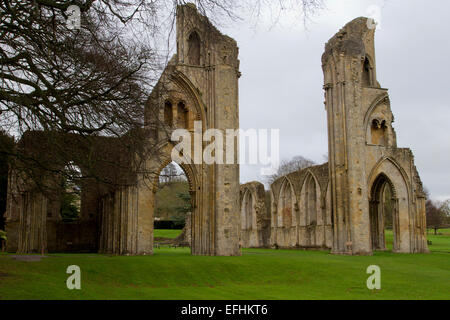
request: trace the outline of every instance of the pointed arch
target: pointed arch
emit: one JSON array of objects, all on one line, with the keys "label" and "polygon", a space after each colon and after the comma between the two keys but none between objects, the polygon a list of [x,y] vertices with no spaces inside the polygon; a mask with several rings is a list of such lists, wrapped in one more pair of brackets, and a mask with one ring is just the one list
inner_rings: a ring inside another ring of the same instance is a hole
[{"label": "pointed arch", "polygon": [[372,102],[365,115],[364,120],[364,128],[368,128],[367,127],[369,123],[370,117],[377,106],[383,103],[386,103],[390,109],[390,101],[389,96],[387,92],[384,92],[375,98],[373,102]]},{"label": "pointed arch", "polygon": [[253,210],[254,204],[255,199],[253,194],[249,188],[245,188],[242,196],[241,205],[241,230],[251,230],[254,226],[254,221],[255,219]]},{"label": "pointed arch", "polygon": [[302,185],[301,192],[301,200],[302,206],[301,219],[306,226],[312,225],[316,225],[318,223],[318,219],[323,220],[320,215],[321,211],[320,211],[322,195],[321,189],[319,181],[314,173],[308,168]]},{"label": "pointed arch", "polygon": [[386,187],[391,188],[393,196],[393,210],[392,214],[394,239],[393,248],[394,252],[402,252],[406,253],[411,252],[412,248],[411,230],[410,229],[414,219],[411,215],[412,208],[410,207],[411,191],[409,180],[405,170],[393,159],[389,157],[383,157],[372,169],[368,179],[369,201],[369,214],[372,222],[369,225],[371,237],[371,242],[374,249],[385,249],[384,236],[384,214],[382,204],[382,196]]},{"label": "pointed arch", "polygon": [[295,213],[295,195],[294,188],[292,183],[288,177],[284,177],[281,184],[278,197],[278,205],[277,220],[276,222],[278,227],[282,227],[289,228],[297,224]]},{"label": "pointed arch", "polygon": [[366,145],[385,146],[396,146],[396,142],[395,131],[392,126],[394,119],[392,112],[391,113],[390,101],[387,93],[383,93],[374,100],[366,112],[364,119],[364,125],[366,137]]},{"label": "pointed arch", "polygon": [[193,30],[189,35],[188,40],[188,50],[187,55],[189,64],[199,66],[201,63],[201,39],[197,31]]},{"label": "pointed arch", "polygon": [[158,186],[158,181],[160,172],[168,165],[172,162],[176,163],[182,168],[186,175],[188,179],[190,193],[195,192],[198,184],[198,175],[195,166],[190,158],[185,155],[181,156],[183,161],[178,162],[173,160],[171,156],[171,152],[174,147],[173,143],[167,143],[163,146],[160,146],[160,150],[162,150],[162,153],[159,158],[159,163],[158,167],[150,167],[146,169],[151,177],[151,184],[154,194],[157,190]]},{"label": "pointed arch", "polygon": [[373,87],[375,82],[373,68],[373,63],[371,58],[366,53],[366,55],[363,60],[362,67],[362,86],[365,87]]},{"label": "pointed arch", "polygon": [[173,126],[173,105],[171,101],[170,100],[166,100],[164,106],[164,123],[169,126]]},{"label": "pointed arch", "polygon": [[185,96],[185,100],[191,100],[192,104],[192,110],[196,112],[193,116],[195,121],[202,121],[203,130],[209,129],[209,123],[207,122],[206,111],[206,106],[203,102],[199,92],[195,86],[189,79],[186,75],[179,71],[174,71],[171,75],[171,79],[181,90]]}]

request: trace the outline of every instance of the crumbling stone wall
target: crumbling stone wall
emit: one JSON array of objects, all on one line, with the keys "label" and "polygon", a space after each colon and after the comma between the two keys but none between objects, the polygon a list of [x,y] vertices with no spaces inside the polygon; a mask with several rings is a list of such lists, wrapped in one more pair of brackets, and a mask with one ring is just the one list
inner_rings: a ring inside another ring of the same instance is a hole
[{"label": "crumbling stone wall", "polygon": [[[143,150],[148,152],[137,155],[124,149],[118,149],[114,140],[100,137],[93,154],[84,150],[82,138],[78,136],[52,133],[33,132],[22,138],[21,146],[35,155],[48,151],[48,155],[44,154],[42,160],[56,168],[64,167],[68,161],[76,162],[77,156],[107,157],[109,162],[120,164],[115,168],[99,165],[94,168],[81,168],[81,170],[92,170],[108,183],[87,182],[83,185],[81,222],[63,226],[63,230],[72,229],[66,234],[74,234],[75,243],[58,236],[61,224],[59,213],[58,191],[42,193],[35,181],[30,181],[29,176],[19,168],[12,169],[10,174],[20,180],[9,185],[9,206],[6,213],[8,238],[8,251],[32,252],[52,249],[66,251],[64,245],[80,248],[84,245],[102,253],[144,255],[153,253],[153,238],[155,199],[158,178],[161,171],[170,161],[174,144],[170,139],[174,129],[185,129],[193,136],[196,121],[201,124],[200,137],[208,129],[214,128],[222,131],[239,128],[238,81],[240,76],[237,44],[235,40],[221,34],[191,3],[177,8],[177,50],[150,96],[145,111],[144,141],[130,141],[130,145],[140,143]],[[191,252],[195,255],[240,255],[239,238],[239,189],[238,140],[237,135],[234,139],[234,164],[207,164],[201,161],[196,162],[187,155],[180,155],[179,163],[188,177],[192,202]],[[59,145],[74,149],[73,157],[54,163],[52,143],[43,144],[49,135],[61,140]],[[42,176],[37,182],[59,180],[50,173]],[[202,141],[195,141],[201,157],[206,146]],[[25,143],[31,138],[33,143]]]},{"label": "crumbling stone wall", "polygon": [[283,248],[331,248],[332,242],[332,227],[331,212],[328,189],[328,163],[320,166],[315,166],[301,170],[280,178],[271,185],[271,245]]},{"label": "crumbling stone wall", "polygon": [[[259,247],[272,246],[286,248],[327,248],[336,254],[370,254],[375,250],[385,250],[383,194],[387,187],[392,191],[393,211],[394,252],[407,253],[428,252],[426,237],[425,196],[411,150],[397,147],[394,119],[387,90],[380,86],[376,73],[373,24],[365,18],[357,18],[340,30],[326,45],[322,59],[328,130],[329,163],[294,172],[279,179],[271,185],[270,219],[264,213],[264,187],[255,182],[242,186],[239,193],[239,171],[236,137],[234,165],[196,163],[186,155],[180,155],[180,164],[188,178],[192,200],[191,247],[193,255],[240,255],[240,240],[243,247]],[[155,195],[159,173],[170,162],[174,143],[169,140],[174,129],[185,129],[193,136],[196,122],[201,123],[201,133],[208,129],[239,129],[238,86],[239,71],[238,48],[234,40],[220,33],[191,3],[177,9],[177,53],[171,60],[149,99],[145,114],[146,141],[142,148],[153,151],[141,160],[137,175],[101,166],[80,169],[98,171],[110,184],[89,182],[84,187],[81,220],[69,226],[60,223],[57,193],[45,193],[18,168],[10,170],[6,218],[6,229],[8,233],[8,250],[26,253],[53,250],[69,251],[75,248],[117,254],[152,254]],[[117,148],[114,139],[98,138],[94,156],[104,155],[128,168],[134,155]],[[21,145],[35,153],[42,153],[44,162],[51,162],[52,149],[43,133],[33,132],[22,138]],[[60,135],[63,143],[76,151],[76,155],[85,155],[80,139],[71,135]],[[43,174],[41,182],[58,181],[56,176]],[[66,161],[76,161],[75,153],[73,159],[64,159],[54,166],[64,166]],[[75,244],[64,235],[73,235]],[[200,154],[206,146],[201,143]]]},{"label": "crumbling stone wall", "polygon": [[387,89],[381,87],[377,79],[374,40],[374,24],[366,18],[358,18],[345,25],[326,45],[322,60],[324,76],[325,104],[328,120],[329,170],[333,223],[333,252],[344,254],[370,254],[375,250],[385,250],[382,199],[382,190],[387,183],[393,191],[394,251],[405,253],[427,252],[425,213],[425,197],[420,179],[414,164],[412,150],[397,148],[396,135],[393,126],[394,121]]},{"label": "crumbling stone wall", "polygon": [[[9,173],[7,208],[5,216],[6,220],[6,230],[8,234],[7,252],[31,253],[52,252],[98,252],[99,232],[99,199],[116,188],[117,184],[124,185],[128,179],[132,180],[120,159],[115,155],[123,153],[116,139],[98,137],[94,139],[93,155],[87,151],[86,146],[75,134],[49,133],[35,131],[26,133],[15,147],[23,149],[30,158],[43,165],[34,167],[19,159],[12,164]],[[88,170],[96,171],[96,178],[86,178],[81,181],[81,204],[79,220],[72,222],[63,221],[60,213],[61,203],[61,193],[63,192],[61,171],[67,163],[72,162],[83,164],[88,163],[81,158],[91,156],[99,160],[98,164],[89,169],[82,166],[79,167],[85,175],[89,176]],[[51,147],[52,144],[66,148],[64,153],[68,158],[62,158],[56,157]],[[107,163],[100,161],[101,157],[96,157],[96,153],[101,154],[108,159]]]},{"label": "crumbling stone wall", "polygon": [[[380,86],[376,73],[373,23],[366,18],[358,18],[345,25],[326,45],[322,59],[324,76],[325,104],[328,122],[329,163],[297,171],[280,178],[271,185],[271,225],[270,242],[272,246],[284,248],[329,248],[334,254],[372,254],[374,250],[386,250],[385,233],[385,190],[390,189],[394,239],[393,252],[416,253],[428,252],[426,237],[425,200],[422,183],[414,163],[414,157],[411,150],[397,147],[396,135],[393,125],[394,119],[387,90]],[[244,196],[241,207],[242,213],[250,212]],[[244,226],[241,237],[247,237],[247,231]],[[247,215],[241,219],[246,224]]]},{"label": "crumbling stone wall", "polygon": [[146,127],[153,133],[149,143],[158,147],[158,153],[149,156],[142,171],[148,174],[138,176],[136,187],[138,196],[137,205],[138,210],[137,254],[151,254],[153,250],[153,236],[154,202],[158,176],[162,169],[174,159],[184,170],[188,179],[192,201],[191,253],[195,255],[222,255],[227,256],[240,255],[239,242],[239,172],[237,144],[237,136],[234,140],[235,159],[233,164],[210,164],[190,158],[187,154],[180,155],[178,161],[170,156],[175,144],[169,140],[174,129],[186,129],[192,137],[191,141],[197,144],[193,149],[202,155],[206,145],[200,141],[194,141],[194,121],[201,125],[198,133],[202,136],[207,129],[221,130],[225,134],[225,129],[239,129],[238,80],[240,76],[237,44],[234,40],[220,33],[208,20],[198,12],[193,4],[178,7],[177,16],[177,53],[171,60],[160,80],[150,97],[146,111]]},{"label": "crumbling stone wall", "polygon": [[252,182],[240,186],[240,206],[241,210],[240,229],[240,235],[241,247],[248,248],[260,248],[269,247],[270,243],[270,213],[266,207],[265,200],[265,190],[263,185],[258,182]]}]

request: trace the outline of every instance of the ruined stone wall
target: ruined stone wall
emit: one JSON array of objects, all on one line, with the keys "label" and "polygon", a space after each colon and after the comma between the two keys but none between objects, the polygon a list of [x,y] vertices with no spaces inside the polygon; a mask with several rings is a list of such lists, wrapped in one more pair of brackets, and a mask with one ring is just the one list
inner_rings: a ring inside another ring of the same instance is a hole
[{"label": "ruined stone wall", "polygon": [[324,75],[325,103],[328,121],[329,153],[330,160],[329,171],[334,224],[333,229],[333,252],[348,254],[370,254],[375,250],[385,250],[381,191],[386,184],[394,191],[394,251],[408,253],[427,252],[425,233],[425,225],[424,196],[421,182],[414,164],[412,152],[408,149],[397,149],[396,135],[392,124],[394,120],[387,90],[381,87],[377,79],[374,43],[374,24],[366,18],[358,18],[345,25],[326,45],[322,60]]},{"label": "ruined stone wall", "polygon": [[284,248],[331,248],[332,244],[332,235],[331,204],[329,199],[328,186],[328,164],[311,167],[292,173],[277,180],[271,185],[271,196],[272,200],[271,217],[271,237],[270,241],[272,246]]},{"label": "ruined stone wall", "polygon": [[100,219],[99,224],[100,228],[99,241],[99,253],[125,255],[134,254],[139,251],[138,244],[138,215],[137,198],[138,196],[136,187],[127,187],[115,191],[100,199]]},{"label": "ruined stone wall", "polygon": [[269,247],[270,243],[270,214],[266,207],[265,200],[265,190],[263,185],[258,182],[252,182],[240,186],[240,206],[241,210],[240,229],[240,237],[241,247],[248,248],[262,248]]},{"label": "ruined stone wall", "polygon": [[[18,160],[11,164],[8,177],[8,191],[6,217],[6,230],[8,235],[7,252],[33,253],[38,252],[98,252],[99,232],[99,200],[106,194],[115,188],[115,183],[125,175],[118,169],[123,167],[118,158],[107,153],[121,153],[115,139],[98,137],[94,142],[94,158],[97,151],[107,157],[106,164],[96,157],[98,164],[90,169],[96,173],[95,177],[82,179],[80,183],[81,189],[81,202],[80,215],[78,220],[71,222],[62,221],[61,213],[62,175],[63,167],[71,162],[88,163],[81,160],[82,157],[87,157],[91,154],[86,151],[86,147],[77,136],[70,134],[58,134],[35,131],[26,133],[16,145],[16,148],[22,148],[25,154],[30,154],[32,159],[37,159],[44,167],[33,167],[29,164]],[[51,147],[52,143],[67,149],[65,155],[74,156],[68,158],[56,157]],[[89,176],[86,167],[81,167],[83,174]],[[111,163],[117,164],[117,168],[107,165]]]},{"label": "ruined stone wall", "polygon": [[[427,252],[425,210],[425,196],[411,150],[397,147],[394,119],[387,90],[380,86],[376,73],[373,25],[365,18],[358,18],[346,25],[326,45],[322,59],[328,132],[329,163],[294,172],[279,179],[271,185],[270,220],[264,211],[265,196],[262,184],[253,183],[239,187],[239,168],[236,135],[234,142],[234,164],[208,164],[183,153],[178,159],[188,178],[192,200],[191,249],[193,255],[240,255],[240,241],[243,247],[264,247],[268,245],[285,248],[331,248],[335,254],[371,254],[375,250],[385,250],[383,193],[388,187],[392,192],[393,210],[394,251],[405,253]],[[149,134],[141,148],[151,151],[137,161],[137,175],[127,171],[136,156],[114,146],[117,140],[99,137],[95,142],[94,157],[106,157],[109,163],[119,163],[117,169],[99,164],[91,168],[80,168],[98,173],[105,182],[88,181],[83,187],[81,217],[79,222],[69,224],[60,222],[58,192],[44,192],[18,168],[10,169],[5,229],[8,233],[8,251],[26,253],[57,250],[66,251],[96,251],[113,254],[152,254],[156,186],[161,170],[173,160],[171,156],[175,144],[169,140],[174,129],[185,129],[194,141],[195,122],[201,123],[200,134],[211,128],[222,130],[239,128],[238,82],[240,76],[237,43],[221,33],[190,4],[177,8],[177,53],[171,60],[149,99],[145,114],[145,132]],[[42,160],[60,169],[70,161],[90,155],[79,136],[54,134],[62,145],[74,150],[73,156],[55,163],[50,140],[46,139],[46,133],[32,132],[22,138],[21,145],[34,154],[42,154]],[[42,175],[41,182],[59,181],[57,176]],[[198,147],[202,156],[206,142],[196,141]]]},{"label": "ruined stone wall", "polygon": [[148,174],[138,178],[138,221],[139,228],[138,243],[139,253],[152,253],[153,247],[154,191],[159,172],[172,160],[176,161],[184,170],[188,178],[193,205],[192,220],[192,241],[191,252],[195,255],[240,255],[239,242],[239,172],[237,143],[238,139],[234,138],[234,155],[233,164],[207,164],[186,154],[180,155],[180,160],[172,159],[171,154],[175,144],[169,140],[174,129],[186,129],[191,136],[191,140],[201,156],[205,150],[206,143],[194,140],[194,122],[201,123],[198,131],[200,138],[207,129],[217,129],[222,131],[225,137],[225,129],[239,129],[238,85],[239,71],[238,49],[235,41],[219,32],[192,4],[177,7],[177,53],[171,60],[150,98],[146,114],[146,123],[150,131],[154,132],[152,144],[158,146],[159,152],[147,159],[144,171]]},{"label": "ruined stone wall", "polygon": [[[10,184],[10,195],[16,194],[16,202],[10,201],[6,216],[9,251],[32,252],[43,250],[65,250],[71,248],[97,249],[101,252],[117,254],[152,254],[156,186],[159,174],[164,167],[173,160],[171,156],[174,143],[169,140],[174,129],[184,129],[193,135],[195,121],[201,122],[200,137],[208,128],[220,129],[225,135],[225,129],[239,129],[238,83],[239,73],[238,48],[234,40],[222,34],[191,4],[177,7],[177,54],[171,59],[158,84],[150,96],[145,115],[144,140],[128,141],[133,135],[126,135],[118,140],[102,137],[93,140],[93,146],[80,136],[68,134],[33,132],[27,133],[20,141],[21,148],[34,155],[39,155],[51,170],[32,178],[18,167],[13,170],[24,181]],[[205,164],[201,157],[206,146],[202,141],[195,141],[200,151],[200,160],[191,158],[186,154],[180,156],[179,163],[185,171],[189,181],[193,205],[192,222],[192,253],[196,255],[240,255],[239,242],[239,193],[238,136],[228,143],[234,143],[234,158],[230,164]],[[84,173],[96,175],[99,181],[86,181],[82,187],[81,214],[79,223],[61,224],[59,210],[57,182],[60,177],[51,173],[62,169],[69,162],[74,162]],[[144,152],[137,155],[127,149],[117,148],[117,141],[125,142],[121,146],[138,145]],[[42,192],[37,188],[40,182],[55,181],[55,190]],[[92,167],[83,167],[80,163],[87,156],[106,161],[97,161]],[[64,148],[69,157],[59,158],[53,141]],[[72,241],[61,235],[60,230],[65,230],[65,234],[74,236]]]}]

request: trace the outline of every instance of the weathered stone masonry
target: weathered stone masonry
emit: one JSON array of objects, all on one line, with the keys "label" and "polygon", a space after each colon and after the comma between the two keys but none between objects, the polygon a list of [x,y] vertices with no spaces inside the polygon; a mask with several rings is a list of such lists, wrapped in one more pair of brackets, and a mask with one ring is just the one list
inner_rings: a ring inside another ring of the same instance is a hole
[{"label": "weathered stone masonry", "polygon": [[[102,253],[141,255],[153,253],[153,233],[155,196],[157,181],[160,172],[171,160],[171,154],[174,144],[169,140],[173,129],[185,129],[194,134],[194,120],[201,123],[202,133],[211,128],[222,130],[239,128],[238,83],[240,75],[237,44],[234,40],[222,34],[191,4],[177,7],[177,53],[170,61],[159,82],[149,99],[145,117],[146,130],[151,133],[146,148],[155,148],[138,172],[141,172],[122,187],[88,195],[96,204],[83,211],[79,225],[70,226],[58,222],[56,228],[50,228],[51,215],[58,219],[58,203],[52,213],[47,215],[48,199],[37,191],[28,196],[33,186],[14,183],[9,184],[9,193],[18,195],[11,197],[7,213],[8,251],[35,252],[59,250],[66,251],[68,242],[56,237],[60,228],[70,229],[77,246]],[[193,255],[240,255],[239,238],[239,171],[237,137],[235,141],[235,164],[220,165],[194,164],[193,160],[184,155],[179,160],[188,177],[193,206],[191,221],[191,250]],[[206,145],[200,141],[199,146],[202,153]],[[87,227],[89,221],[94,223],[94,229]],[[53,245],[62,242],[63,247]]]},{"label": "weathered stone masonry", "polygon": [[[414,253],[428,252],[426,237],[425,196],[411,150],[397,147],[393,116],[388,93],[377,81],[374,44],[374,31],[366,18],[358,18],[347,24],[326,45],[322,60],[328,131],[329,162],[281,177],[270,186],[270,202],[261,183],[255,182],[239,187],[239,174],[237,138],[235,144],[235,165],[197,164],[185,154],[178,159],[188,178],[193,208],[189,228],[192,255],[241,255],[240,247],[269,247],[331,250],[334,254],[372,254],[374,250],[386,250],[384,230],[386,216],[385,201],[386,194],[390,195],[395,252]],[[185,129],[193,136],[196,122],[201,123],[201,133],[211,129],[239,129],[238,80],[240,76],[237,44],[234,40],[222,34],[189,3],[177,9],[177,50],[149,98],[145,114],[145,132],[150,133],[143,147],[151,150],[136,174],[128,176],[100,166],[94,170],[109,172],[104,177],[123,182],[119,188],[89,180],[83,182],[80,220],[74,223],[61,222],[58,190],[46,195],[17,168],[10,169],[6,217],[7,244],[9,252],[95,252],[126,255],[153,254],[153,235],[155,195],[159,173],[170,162],[174,143],[169,140],[174,129]],[[18,144],[48,161],[52,159],[49,139],[41,132],[28,132]],[[94,155],[107,155],[112,162],[130,161],[133,156],[116,149],[115,140],[98,137]],[[57,136],[77,155],[84,155],[83,148],[76,136]],[[44,181],[58,181],[59,177],[45,174]],[[200,154],[205,150],[206,144],[199,142]],[[67,163],[56,163],[55,169],[64,167]]]},{"label": "weathered stone masonry", "polygon": [[411,150],[397,147],[395,130],[392,125],[394,121],[387,89],[382,88],[377,80],[375,59],[374,38],[375,29],[368,27],[374,25],[366,18],[357,18],[340,30],[326,45],[322,60],[324,76],[325,104],[328,122],[329,163],[322,166],[305,169],[288,175],[275,182],[271,187],[272,204],[271,241],[272,246],[295,248],[330,248],[334,254],[370,254],[375,250],[385,250],[384,221],[385,217],[383,197],[386,188],[391,188],[393,207],[392,213],[394,238],[393,251],[403,253],[417,253],[428,252],[426,237],[425,196]]}]

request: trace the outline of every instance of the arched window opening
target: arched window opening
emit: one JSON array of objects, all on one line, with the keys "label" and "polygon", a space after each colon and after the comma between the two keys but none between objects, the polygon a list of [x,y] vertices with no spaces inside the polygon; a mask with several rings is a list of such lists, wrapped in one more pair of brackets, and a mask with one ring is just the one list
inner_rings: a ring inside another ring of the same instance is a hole
[{"label": "arched window opening", "polygon": [[369,59],[366,57],[364,61],[363,67],[362,78],[362,85],[365,87],[369,87],[373,86],[372,79],[372,67],[371,67]]},{"label": "arched window opening", "polygon": [[253,225],[252,223],[253,221],[253,198],[250,191],[246,191],[244,195],[241,211],[241,229],[244,230],[248,230],[252,229]]},{"label": "arched window opening", "polygon": [[172,103],[169,101],[168,100],[165,104],[164,109],[164,123],[169,126],[172,126],[173,124],[173,112]]},{"label": "arched window opening", "polygon": [[292,193],[291,186],[289,182],[285,181],[283,184],[280,195],[280,202],[279,200],[280,212],[278,221],[278,225],[282,227],[291,227],[294,221],[292,216],[293,214]]},{"label": "arched window opening", "polygon": [[372,250],[386,250],[388,244],[392,244],[395,249],[397,245],[396,240],[398,222],[396,222],[397,213],[396,215],[396,204],[395,195],[390,182],[386,176],[380,175],[375,181],[372,187],[371,194],[370,209],[369,213],[370,215],[370,227]]},{"label": "arched window opening", "polygon": [[387,144],[387,127],[386,120],[375,119],[372,121],[371,130],[371,143],[375,145],[386,146]]},{"label": "arched window opening", "polygon": [[160,172],[157,189],[155,194],[154,207],[154,241],[157,246],[164,243],[175,243],[185,245],[189,245],[191,231],[190,227],[191,215],[193,211],[192,196],[190,189],[188,178],[183,169],[175,162],[171,162]]},{"label": "arched window opening", "polygon": [[[60,206],[60,216],[64,222],[71,222],[79,220],[81,215],[82,187],[82,176],[81,169],[72,162],[71,162],[63,168],[61,183]],[[47,216],[51,215],[50,211]]]},{"label": "arched window opening", "polygon": [[179,102],[177,108],[177,124],[178,128],[183,128],[188,129],[189,127],[189,111],[188,109],[183,102]]},{"label": "arched window opening", "polygon": [[189,64],[196,65],[200,65],[201,49],[201,41],[199,36],[197,32],[193,31],[190,35],[188,39],[188,60]]},{"label": "arched window opening", "polygon": [[315,180],[311,175],[308,180],[306,185],[307,195],[306,200],[307,198],[307,220],[308,218],[307,224],[310,225],[315,225],[317,222],[317,204],[316,185]]}]

